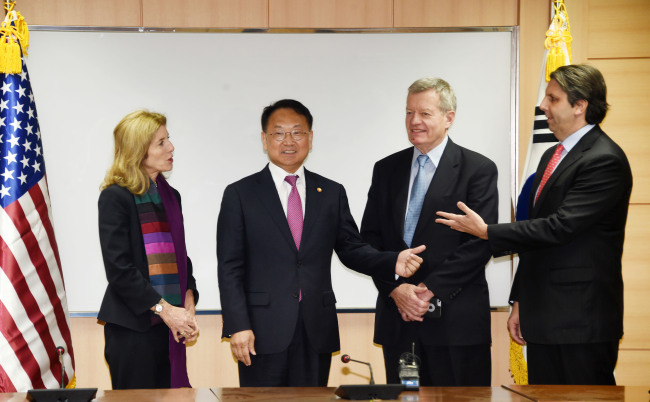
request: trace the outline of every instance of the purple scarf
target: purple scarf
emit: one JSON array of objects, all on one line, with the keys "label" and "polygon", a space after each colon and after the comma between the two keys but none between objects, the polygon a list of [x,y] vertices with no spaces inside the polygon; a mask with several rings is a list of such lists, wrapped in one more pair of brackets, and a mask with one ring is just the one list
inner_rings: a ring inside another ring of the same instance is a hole
[{"label": "purple scarf", "polygon": [[[174,245],[180,285],[182,308],[185,304],[185,295],[187,288],[187,255],[182,215],[179,203],[171,187],[164,178],[162,174],[158,174],[156,182],[161,199],[164,206]],[[171,370],[171,388],[191,387],[187,373],[186,358],[186,348],[185,344],[175,341],[171,331],[169,331],[169,355]]]}]

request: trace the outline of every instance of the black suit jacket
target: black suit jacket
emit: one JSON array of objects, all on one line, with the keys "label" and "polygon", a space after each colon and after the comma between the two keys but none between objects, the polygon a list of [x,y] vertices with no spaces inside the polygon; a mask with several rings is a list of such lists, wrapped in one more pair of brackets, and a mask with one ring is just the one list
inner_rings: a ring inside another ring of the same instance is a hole
[{"label": "black suit jacket", "polygon": [[[150,328],[152,313],[149,309],[162,298],[152,287],[149,280],[149,268],[138,214],[133,194],[123,187],[112,185],[101,191],[98,203],[99,233],[100,243],[108,284],[98,315],[98,319],[134,330],[143,332]],[[187,264],[188,274],[187,286],[194,291],[195,302],[198,302],[198,294],[191,261],[188,256]],[[180,204],[180,194],[174,189],[175,194]]]},{"label": "black suit jacket", "polygon": [[[478,213],[488,222],[497,222],[498,211],[497,168],[491,160],[477,153],[456,145],[450,138],[428,189],[412,241],[413,245],[425,244],[428,248],[422,255],[424,262],[417,273],[406,282],[417,284],[422,282],[442,300],[442,317],[438,319],[425,318],[418,326],[423,343],[433,345],[470,345],[490,343],[490,312],[488,288],[485,276],[485,264],[490,260],[490,251],[487,242],[459,232],[454,231],[443,225],[435,223],[436,211],[459,211],[455,203],[461,200]],[[360,232],[364,239],[380,250],[399,250],[406,247],[403,236],[413,151],[412,146],[376,162]],[[384,280],[374,278],[379,293],[376,308],[374,342],[384,345],[391,345],[397,342],[406,323],[402,319],[395,304],[389,296],[391,291],[406,280]]]},{"label": "black suit jacket", "polygon": [[546,166],[555,148],[548,149],[542,156],[531,191],[530,220],[488,227],[489,242],[495,252],[519,252],[520,261],[509,299],[519,302],[520,324],[523,336],[528,342],[544,344],[567,344],[611,341],[620,339],[623,332],[623,287],[621,265],[626,220],[632,185],[631,170],[625,154],[597,125],[586,134],[564,158],[550,177],[533,207],[534,196]]},{"label": "black suit jacket", "polygon": [[334,250],[343,264],[361,273],[381,272],[384,277],[393,276],[397,253],[380,253],[361,241],[357,227],[351,215],[343,186],[321,176],[305,170],[306,192],[304,224],[300,250],[296,248],[268,165],[263,170],[230,185],[224,191],[217,227],[217,248],[219,287],[223,314],[223,336],[227,337],[239,331],[252,329],[255,336],[255,349],[257,353],[266,354],[281,352],[287,348],[293,336],[298,315],[300,290],[305,329],[314,349],[319,353],[330,353],[340,349],[335,297],[331,280],[331,259]]}]

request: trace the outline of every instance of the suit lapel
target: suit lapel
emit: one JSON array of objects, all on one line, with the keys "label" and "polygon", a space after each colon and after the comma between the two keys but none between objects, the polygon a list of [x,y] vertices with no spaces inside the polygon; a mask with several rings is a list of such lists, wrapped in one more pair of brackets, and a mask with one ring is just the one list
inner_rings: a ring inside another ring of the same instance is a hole
[{"label": "suit lapel", "polygon": [[278,192],[269,169],[268,164],[262,171],[258,173],[257,182],[257,191],[259,195],[258,200],[264,207],[268,211],[268,215],[278,228],[284,238],[294,248],[296,247],[289,227],[288,222],[281,203]]},{"label": "suit lapel", "polygon": [[[586,134],[580,140],[562,160],[549,178],[541,192],[537,201],[532,210],[535,214],[539,206],[543,204],[546,195],[555,182],[568,168],[582,157],[584,152],[590,149],[601,132],[598,126],[596,126]],[[536,192],[549,160],[552,157],[553,151],[550,151],[540,163],[535,177],[533,191]],[[534,202],[534,192],[532,198]]]},{"label": "suit lapel", "polygon": [[416,238],[428,224],[432,223],[436,217],[435,212],[440,208],[435,206],[438,199],[439,201],[444,195],[449,193],[458,179],[461,162],[460,148],[449,138],[433,177],[427,190],[420,215],[413,238]]},{"label": "suit lapel", "polygon": [[305,169],[305,181],[306,185],[305,198],[305,217],[303,227],[300,250],[304,250],[304,246],[309,240],[309,236],[318,232],[315,228],[324,200],[327,195],[323,193],[322,185],[319,180],[317,175]]},{"label": "suit lapel", "polygon": [[396,233],[400,233],[400,237],[403,237],[404,229],[404,225],[408,196],[409,185],[411,170],[411,164],[413,156],[413,147],[403,151],[398,160],[390,180],[389,187],[394,198],[393,218],[393,223],[395,227]]}]

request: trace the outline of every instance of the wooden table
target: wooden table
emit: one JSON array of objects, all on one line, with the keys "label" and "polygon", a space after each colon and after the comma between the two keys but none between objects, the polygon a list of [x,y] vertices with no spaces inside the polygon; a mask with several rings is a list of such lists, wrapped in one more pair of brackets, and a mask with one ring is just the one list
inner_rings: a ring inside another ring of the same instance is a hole
[{"label": "wooden table", "polygon": [[[499,387],[422,387],[419,392],[405,391],[400,394],[400,402],[422,402],[437,401],[455,402],[478,401],[584,401],[650,401],[649,387],[597,386],[548,386],[533,385],[523,386],[510,385]],[[334,393],[335,388],[213,388],[205,389],[112,390],[98,391],[96,402],[176,402],[195,401],[199,402],[248,401],[319,402],[340,400]],[[26,393],[0,393],[0,402],[25,402]]]},{"label": "wooden table", "polygon": [[615,401],[650,401],[650,385],[646,387],[638,386],[596,386],[554,385],[510,385],[502,387],[523,396],[533,401]]},{"label": "wooden table", "polygon": [[[154,389],[132,390],[99,390],[94,401],[101,402],[182,402],[186,401],[209,402],[218,402],[219,400],[210,389],[194,389]],[[22,402],[26,401],[26,393],[0,393],[0,402]]]}]

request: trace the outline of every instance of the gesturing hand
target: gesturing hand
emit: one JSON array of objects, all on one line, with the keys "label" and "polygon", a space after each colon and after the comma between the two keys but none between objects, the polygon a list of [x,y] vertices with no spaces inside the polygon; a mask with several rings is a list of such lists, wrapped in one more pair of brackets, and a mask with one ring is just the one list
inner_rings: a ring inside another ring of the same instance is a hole
[{"label": "gesturing hand", "polygon": [[426,245],[421,245],[415,248],[403,250],[403,251],[399,253],[395,269],[395,273],[400,276],[407,278],[411,276],[418,270],[420,266],[423,261],[423,259],[416,254],[423,252],[426,249]]},{"label": "gesturing hand", "polygon": [[435,220],[436,223],[440,223],[446,225],[455,230],[473,235],[485,240],[488,240],[487,225],[481,217],[481,216],[468,207],[462,202],[458,201],[457,205],[460,210],[467,215],[462,215],[439,211],[435,213],[440,216],[447,219],[439,218]]}]

